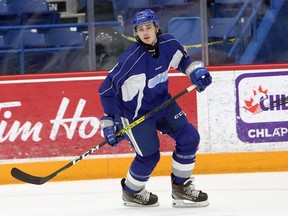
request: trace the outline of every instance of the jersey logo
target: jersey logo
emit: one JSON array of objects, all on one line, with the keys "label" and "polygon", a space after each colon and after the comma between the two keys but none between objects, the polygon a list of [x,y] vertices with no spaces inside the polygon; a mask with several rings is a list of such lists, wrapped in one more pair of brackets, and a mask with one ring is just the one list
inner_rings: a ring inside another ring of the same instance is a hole
[{"label": "jersey logo", "polygon": [[184,112],[185,111],[181,111],[173,117],[175,118],[173,119],[177,119],[183,115],[187,116],[186,115]]},{"label": "jersey logo", "polygon": [[148,86],[150,89],[153,88],[160,83],[166,82],[168,79],[168,71],[164,71],[164,72],[159,74],[152,78],[148,81]]},{"label": "jersey logo", "polygon": [[160,67],[155,68],[155,70],[158,70],[162,68],[162,66],[158,66]]}]

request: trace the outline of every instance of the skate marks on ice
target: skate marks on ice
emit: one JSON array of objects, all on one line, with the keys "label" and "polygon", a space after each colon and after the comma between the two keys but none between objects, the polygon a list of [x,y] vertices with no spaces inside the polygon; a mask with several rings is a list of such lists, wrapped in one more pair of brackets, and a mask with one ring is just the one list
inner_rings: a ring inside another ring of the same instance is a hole
[{"label": "skate marks on ice", "polygon": [[43,185],[20,184],[14,185],[4,185],[0,186],[0,195],[1,215],[18,216],[52,216],[73,216],[77,215],[84,216],[102,216],[104,215],[119,216],[123,215],[128,216],[184,216],[188,215],[215,216],[269,216],[273,215],[282,216],[286,216],[288,211],[288,206],[286,203],[288,195],[288,172],[277,172],[273,173],[224,174],[214,175],[195,175],[195,187],[208,193],[210,206],[201,208],[172,208],[170,176],[158,177],[152,177],[147,184],[147,190],[152,192],[158,195],[160,206],[156,207],[144,208],[126,207],[122,206],[120,179],[113,179],[82,181],[56,182],[50,182]]}]

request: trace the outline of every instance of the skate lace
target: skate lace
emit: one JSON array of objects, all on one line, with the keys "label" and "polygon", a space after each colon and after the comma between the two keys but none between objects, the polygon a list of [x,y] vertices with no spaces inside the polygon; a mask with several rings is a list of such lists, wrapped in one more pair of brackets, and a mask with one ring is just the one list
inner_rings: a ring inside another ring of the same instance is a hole
[{"label": "skate lace", "polygon": [[191,181],[190,181],[188,186],[183,188],[183,189],[185,193],[186,194],[193,197],[198,198],[199,195],[201,191],[200,190],[196,190],[195,187],[195,185],[191,183],[193,182]]},{"label": "skate lace", "polygon": [[144,189],[143,189],[137,194],[136,195],[136,199],[141,200],[146,202],[149,201],[150,196],[150,192],[149,192]]}]

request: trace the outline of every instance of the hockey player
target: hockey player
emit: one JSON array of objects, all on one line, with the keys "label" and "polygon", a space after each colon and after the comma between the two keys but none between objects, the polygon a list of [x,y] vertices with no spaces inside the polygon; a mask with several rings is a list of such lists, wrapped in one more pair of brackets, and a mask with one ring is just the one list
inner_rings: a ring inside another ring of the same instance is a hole
[{"label": "hockey player", "polygon": [[212,81],[210,74],[205,68],[203,61],[194,61],[189,58],[180,43],[170,34],[162,34],[160,29],[157,15],[150,8],[136,13],[132,21],[134,34],[138,40],[128,50],[124,52],[99,88],[99,92],[104,112],[101,122],[104,135],[110,145],[115,146],[125,137],[135,149],[136,155],[125,178],[121,180],[123,204],[129,206],[159,206],[158,197],[145,189],[145,185],[160,158],[159,145],[159,139],[157,135],[157,130],[172,137],[176,141],[176,146],[172,156],[172,172],[171,176],[173,207],[208,206],[208,195],[200,190],[196,190],[191,176],[194,166],[200,138],[198,132],[192,124],[188,123],[186,116],[178,114],[183,112],[176,102],[173,103],[131,129],[120,137],[115,135],[116,132],[160,105],[171,97],[168,91],[168,70],[172,67],[186,74],[197,87],[197,92],[202,92]]}]

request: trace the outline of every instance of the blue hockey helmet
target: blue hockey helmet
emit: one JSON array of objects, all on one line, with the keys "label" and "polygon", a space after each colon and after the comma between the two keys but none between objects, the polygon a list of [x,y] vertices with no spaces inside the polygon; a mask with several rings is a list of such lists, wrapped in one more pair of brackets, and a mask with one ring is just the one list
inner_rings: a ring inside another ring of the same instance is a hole
[{"label": "blue hockey helmet", "polygon": [[145,9],[145,10],[138,12],[135,14],[132,20],[133,28],[134,35],[135,35],[136,27],[145,23],[153,22],[155,26],[159,28],[159,19],[156,13],[150,9]]}]

